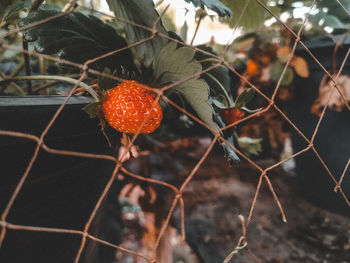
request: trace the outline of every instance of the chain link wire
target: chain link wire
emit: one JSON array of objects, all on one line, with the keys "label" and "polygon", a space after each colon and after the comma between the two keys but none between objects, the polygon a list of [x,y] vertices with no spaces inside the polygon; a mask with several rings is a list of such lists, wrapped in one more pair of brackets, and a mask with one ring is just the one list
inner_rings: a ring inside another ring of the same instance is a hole
[{"label": "chain link wire", "polygon": [[[336,181],[336,176],[332,173],[314,146],[314,141],[323,120],[328,106],[325,106],[315,128],[311,139],[307,138],[304,134],[275,103],[275,99],[285,72],[290,63],[298,45],[302,46],[328,77],[333,81],[332,92],[341,92],[337,86],[338,77],[342,72],[350,52],[349,49],[336,76],[328,72],[303,42],[300,37],[309,16],[306,16],[297,34],[275,15],[271,11],[261,0],[251,0],[260,4],[263,8],[267,12],[286,28],[295,38],[292,51],[289,55],[287,62],[271,97],[267,96],[220,56],[215,55],[188,44],[180,43],[198,52],[199,52],[218,60],[217,64],[194,75],[159,89],[153,89],[157,96],[154,106],[160,98],[167,103],[185,114],[194,121],[207,128],[214,136],[209,146],[205,152],[180,187],[158,180],[144,177],[133,173],[124,166],[125,156],[116,157],[112,155],[105,155],[80,152],[52,148],[45,144],[45,137],[77,89],[80,83],[84,81],[89,73],[99,76],[108,77],[115,80],[123,80],[114,76],[110,76],[98,71],[89,68],[90,64],[104,58],[134,47],[151,40],[156,36],[162,37],[180,44],[178,40],[156,31],[156,22],[152,29],[117,17],[113,18],[121,22],[150,31],[151,35],[147,38],[122,48],[87,61],[83,64],[79,64],[69,61],[31,51],[25,50],[14,45],[5,44],[4,38],[71,13],[75,8],[67,8],[67,11],[21,28],[12,29],[0,36],[0,44],[1,48],[27,54],[31,56],[53,61],[60,65],[68,65],[79,68],[82,72],[77,82],[39,136],[31,134],[0,129],[0,136],[7,136],[21,138],[35,142],[36,146],[29,163],[25,171],[18,182],[0,217],[0,247],[6,240],[6,230],[43,232],[52,233],[62,233],[81,237],[81,243],[73,262],[78,263],[88,240],[92,240],[104,245],[135,256],[150,262],[155,262],[155,258],[146,256],[103,240],[89,233],[90,227],[119,172],[137,180],[159,185],[167,188],[174,193],[174,198],[168,211],[167,216],[159,232],[153,254],[155,255],[158,245],[168,226],[175,209],[179,205],[181,212],[182,228],[181,232],[184,239],[185,237],[184,223],[185,219],[183,192],[208,156],[217,142],[227,143],[240,157],[260,172],[260,176],[246,221],[241,215],[242,227],[242,233],[235,249],[229,256],[229,258],[247,247],[250,254],[254,255],[249,249],[249,242],[247,242],[246,237],[254,212],[259,193],[263,184],[266,183],[280,212],[283,222],[287,221],[284,209],[269,177],[268,172],[280,166],[289,160],[311,150],[334,182],[335,191],[340,193],[343,197],[345,202],[350,206],[348,195],[342,188],[342,183],[350,163],[350,159],[344,166],[344,171],[340,179]],[[114,170],[95,204],[94,208],[86,222],[83,230],[77,230],[14,224],[7,219],[15,201],[21,191],[34,164],[37,160],[40,150],[56,155],[80,157],[90,159],[101,159],[114,163]],[[268,102],[268,106],[259,111],[248,116],[217,131],[212,129],[201,120],[164,95],[164,91],[213,69],[220,66],[224,66],[255,90],[258,94]],[[243,153],[220,135],[222,131],[247,121],[270,110],[275,109],[303,139],[308,144],[305,148],[282,160],[266,168],[262,167]],[[126,154],[130,149],[140,133],[136,133],[126,147]],[[81,8],[107,16],[111,16],[81,5]],[[349,103],[346,101],[347,110],[350,111]],[[337,0],[339,4],[349,14],[343,5]],[[315,6],[315,0],[310,9]],[[239,24],[233,29],[234,33]]]}]

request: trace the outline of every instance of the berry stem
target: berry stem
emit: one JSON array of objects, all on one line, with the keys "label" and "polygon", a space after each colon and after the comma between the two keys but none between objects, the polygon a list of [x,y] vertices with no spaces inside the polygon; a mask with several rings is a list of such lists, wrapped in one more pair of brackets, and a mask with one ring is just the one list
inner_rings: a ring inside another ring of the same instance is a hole
[{"label": "berry stem", "polygon": [[62,81],[76,85],[78,85],[85,89],[97,102],[99,99],[99,97],[95,90],[93,89],[88,85],[83,82],[80,81],[73,78],[71,78],[63,76],[56,76],[40,75],[36,75],[34,76],[16,76],[2,80],[0,82],[1,83],[14,80],[55,80]]},{"label": "berry stem", "polygon": [[221,92],[222,91],[227,102],[227,105],[230,106],[232,104],[231,99],[227,91],[223,86],[214,76],[207,72],[205,73],[203,74],[205,74],[209,77],[214,81],[215,81],[220,88]]},{"label": "berry stem", "polygon": [[218,59],[214,58],[206,58],[198,61],[199,63],[214,62],[219,63],[220,61]]}]

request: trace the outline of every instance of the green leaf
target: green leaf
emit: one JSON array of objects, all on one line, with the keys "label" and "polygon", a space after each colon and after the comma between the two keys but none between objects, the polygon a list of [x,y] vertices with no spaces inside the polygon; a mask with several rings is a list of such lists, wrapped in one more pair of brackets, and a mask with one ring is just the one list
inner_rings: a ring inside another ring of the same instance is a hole
[{"label": "green leaf", "polygon": [[232,16],[232,12],[231,9],[226,6],[218,0],[184,0],[189,3],[190,1],[196,7],[201,7],[202,5],[206,7],[211,10],[215,11],[220,17],[231,16]]},{"label": "green leaf", "polygon": [[[81,64],[86,62],[87,60],[96,58],[109,52],[117,50],[126,46],[126,42],[122,37],[118,35],[114,28],[104,23],[99,19],[93,16],[87,16],[78,12],[73,12],[28,29],[26,31],[24,35],[25,40],[29,42],[35,41],[34,47],[37,52],[46,54],[55,55],[62,59],[66,59]],[[113,70],[121,65],[127,68],[134,68],[133,58],[130,50],[125,50],[99,60],[89,65],[102,71],[106,67]],[[55,10],[48,10],[45,8],[30,13],[27,17],[20,20],[18,25],[21,27],[60,14],[60,12]]]},{"label": "green leaf", "polygon": [[248,157],[252,155],[257,155],[262,151],[262,147],[261,143],[262,139],[260,138],[257,139],[253,138],[245,137],[242,137],[238,138],[238,144],[243,153],[247,155]]},{"label": "green leaf", "polygon": [[7,7],[2,18],[3,23],[4,22],[11,23],[19,19],[19,15],[21,11],[28,11],[31,5],[31,1],[27,0],[28,1],[24,1],[16,2],[13,4]]},{"label": "green leaf", "polygon": [[[168,84],[188,78],[201,71],[202,67],[200,63],[194,59],[195,52],[191,49],[186,47],[181,47],[177,48],[177,44],[173,42],[169,42],[160,52],[154,62],[153,83],[160,85]],[[178,85],[169,90],[168,92],[177,92],[184,98],[199,117],[204,122],[213,129],[217,131],[219,128],[224,126],[220,116],[213,108],[213,99],[210,95],[208,84],[204,79],[201,79],[197,76]],[[231,160],[238,161],[239,159],[235,152],[225,144],[222,144]]]},{"label": "green leaf", "polygon": [[83,109],[87,114],[88,112],[88,114],[90,118],[94,118],[98,116],[99,106],[99,102],[93,102],[95,103],[91,103],[83,107]]},{"label": "green leaf", "polygon": [[[345,30],[349,29],[350,20],[348,16],[347,19],[340,20],[340,18],[328,12],[323,12],[325,11],[321,10],[316,14],[310,16],[308,20],[313,26],[314,27],[322,27],[320,28],[330,27],[334,29],[341,29]],[[344,10],[341,11],[345,12]]]},{"label": "green leaf", "polygon": [[[177,44],[174,42],[169,42],[160,52],[154,62],[153,68],[154,68],[153,82],[162,85],[182,80],[187,78],[201,71],[202,68],[199,62],[193,60],[195,52],[191,48],[183,47],[177,48]],[[207,83],[203,80],[199,79],[196,77],[174,87],[171,91],[177,91],[183,96],[200,118],[212,128],[217,129],[218,127],[213,121],[212,110],[208,102],[209,95]]]},{"label": "green leaf", "polygon": [[[234,103],[231,95],[231,84],[230,71],[225,66],[221,66],[213,69],[207,72],[203,73],[201,77],[208,83],[210,92],[210,96],[213,97],[213,103],[219,105],[218,108],[225,104],[225,108],[233,107]],[[218,63],[218,61],[214,59],[210,56],[202,53],[198,51],[195,55],[195,59],[200,62],[203,70],[204,70]],[[201,46],[196,47],[208,52],[217,55],[211,47]]]},{"label": "green leaf", "polygon": [[[154,23],[159,19],[159,15],[155,9],[154,4],[152,0],[107,0],[110,10],[113,11],[116,17],[136,24],[150,28],[153,28]],[[156,36],[156,37],[135,47],[136,52],[138,57],[145,66],[149,67],[158,53],[168,41],[162,37]],[[147,30],[128,23],[118,22],[118,27],[124,30],[128,44],[131,44],[145,39],[151,36],[151,32]],[[156,27],[157,32],[160,33],[167,34],[160,20]]]},{"label": "green leaf", "polygon": [[338,1],[320,0],[319,0],[316,2],[318,9],[319,7],[322,11],[322,8],[327,8],[327,14],[330,15],[337,17],[343,23],[349,23],[349,17],[348,13],[343,9],[345,8],[349,13],[350,9],[350,1],[348,0],[339,0],[340,3],[344,6],[342,7],[338,2]]},{"label": "green leaf", "polygon": [[208,93],[208,88],[207,84],[204,80],[200,79],[194,79],[181,83],[173,89],[183,95],[186,100],[191,106],[196,113],[198,114],[199,118],[212,128],[218,131],[218,126],[213,120],[213,116],[212,109],[208,103],[209,94]]},{"label": "green leaf", "polygon": [[182,41],[186,42],[187,39],[188,27],[186,20],[181,28],[180,33],[180,38],[184,40]]},{"label": "green leaf", "polygon": [[349,23],[346,24],[341,22],[341,20],[336,17],[337,16],[327,14],[329,15],[324,17],[324,23],[321,25],[324,27],[328,26],[334,29],[349,29],[350,25]]},{"label": "green leaf", "polygon": [[[277,83],[279,80],[285,66],[285,64],[280,62],[281,61],[276,61],[275,63],[271,64],[270,69],[270,77],[273,82]],[[288,67],[283,77],[281,84],[283,86],[287,86],[291,84],[294,78],[294,74],[292,68],[290,67]]]},{"label": "green leaf", "polygon": [[245,89],[241,94],[239,94],[235,102],[235,108],[240,109],[243,107],[252,100],[255,94],[255,90],[252,88],[247,88],[249,89]]},{"label": "green leaf", "polygon": [[177,43],[173,42],[169,42],[160,52],[154,62],[153,68],[154,70],[154,81],[158,84],[164,84],[178,81],[197,73],[202,69],[201,65],[197,61],[193,60],[195,52],[191,48],[183,47],[177,48]]}]

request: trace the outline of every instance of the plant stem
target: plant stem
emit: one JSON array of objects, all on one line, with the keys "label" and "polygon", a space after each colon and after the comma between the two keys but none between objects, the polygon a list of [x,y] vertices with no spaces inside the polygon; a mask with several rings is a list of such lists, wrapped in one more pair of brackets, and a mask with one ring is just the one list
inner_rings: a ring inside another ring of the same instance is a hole
[{"label": "plant stem", "polygon": [[[4,92],[8,87],[12,85],[13,87],[23,95],[27,94],[23,91],[23,89],[19,87],[16,83],[12,82],[10,84],[3,87],[0,87],[0,95],[4,93]],[[4,74],[0,72],[0,77],[4,79],[4,80],[0,80],[0,84],[3,81],[4,81],[9,78],[9,77]]]},{"label": "plant stem", "polygon": [[35,76],[18,76],[11,78],[10,78],[3,80],[0,81],[0,84],[4,82],[16,80],[54,80],[61,81],[81,86],[83,88],[97,101],[99,100],[99,97],[95,90],[93,89],[88,85],[83,82],[80,81],[75,79],[63,76],[57,76],[41,75],[37,75]]},{"label": "plant stem", "polygon": [[[22,43],[24,54],[23,52],[24,57],[24,61],[26,74],[28,76],[32,75],[31,74],[30,61],[30,57],[28,51],[28,43],[29,42],[25,41],[24,36],[22,39]],[[45,0],[35,0],[32,4],[29,10],[29,12],[31,12],[39,8],[42,3]],[[27,84],[27,91],[28,95],[31,95],[32,93],[32,84],[30,79],[28,79]]]},{"label": "plant stem", "polygon": [[[24,40],[24,38],[23,37],[22,42],[24,53],[23,52],[24,58],[24,60],[26,75],[29,76],[31,75],[30,60],[29,54],[28,51],[28,42]],[[32,84],[30,79],[28,79],[27,84],[27,91],[28,95],[31,95],[32,93]]]},{"label": "plant stem", "polygon": [[205,73],[203,74],[205,74],[209,77],[219,86],[221,91],[222,91],[227,102],[230,107],[232,104],[231,99],[227,91],[223,86],[214,76],[207,72]]},{"label": "plant stem", "polygon": [[69,3],[68,3],[63,7],[62,12],[68,12],[74,10],[77,6],[77,0],[70,0]]},{"label": "plant stem", "polygon": [[163,5],[164,0],[158,0],[160,1],[156,2],[155,7],[158,8],[162,3]]},{"label": "plant stem", "polygon": [[211,62],[215,62],[219,63],[219,60],[215,58],[207,58],[197,61],[200,63]]},{"label": "plant stem", "polygon": [[[46,82],[37,87],[34,86],[33,88],[33,92],[36,94],[41,91],[44,90],[46,90],[47,95],[49,95],[47,89],[51,87],[52,86],[54,86],[60,82],[61,81],[55,80],[54,81]],[[81,75],[77,74],[68,74],[70,75],[66,75],[66,77],[75,78],[73,77],[78,77]]]},{"label": "plant stem", "polygon": [[37,93],[42,91],[45,90],[45,93],[40,93],[42,94],[49,95],[48,90],[46,89],[50,88],[50,87],[55,85],[61,81],[53,81],[51,82],[46,82],[38,87],[34,88],[36,87],[33,88],[33,92],[37,94]]},{"label": "plant stem", "polygon": [[204,16],[200,15],[198,20],[196,28],[192,39],[190,45],[193,45],[194,40],[197,34],[203,17]]},{"label": "plant stem", "polygon": [[23,89],[19,87],[16,83],[13,82],[8,86],[12,85],[19,93],[21,93],[22,96],[25,96],[26,94]]},{"label": "plant stem", "polygon": [[18,75],[19,72],[23,69],[24,65],[24,61],[21,61],[21,62],[11,74],[9,77],[10,78],[11,78]]}]

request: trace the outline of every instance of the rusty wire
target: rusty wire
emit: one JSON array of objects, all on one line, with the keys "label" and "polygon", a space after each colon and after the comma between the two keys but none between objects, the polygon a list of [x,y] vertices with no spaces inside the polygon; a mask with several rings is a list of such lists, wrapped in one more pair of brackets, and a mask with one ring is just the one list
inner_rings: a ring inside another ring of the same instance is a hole
[{"label": "rusty wire", "polygon": [[[247,247],[248,252],[254,260],[258,261],[250,250],[247,235],[261,187],[264,181],[267,185],[280,212],[283,222],[287,221],[283,206],[279,200],[273,185],[269,177],[268,172],[295,157],[312,150],[333,181],[335,186],[334,190],[340,192],[346,203],[350,206],[349,198],[343,190],[341,185],[346,172],[350,165],[350,159],[345,166],[344,171],[340,179],[336,181],[336,176],[330,171],[313,144],[324,117],[327,106],[323,110],[310,140],[304,134],[284,113],[275,103],[276,96],[287,68],[290,63],[298,44],[304,47],[307,52],[333,82],[332,91],[340,92],[337,86],[338,77],[342,71],[350,52],[348,51],[336,76],[327,71],[301,40],[300,37],[308,17],[306,16],[298,32],[296,33],[271,12],[260,0],[255,0],[267,12],[280,22],[295,38],[292,50],[282,73],[271,97],[268,97],[224,60],[224,58],[202,50],[188,44],[180,43],[198,52],[200,52],[217,60],[216,64],[189,77],[171,84],[160,89],[151,89],[157,94],[156,104],[160,98],[170,105],[181,111],[194,121],[207,128],[214,136],[210,145],[179,188],[175,186],[159,180],[143,177],[127,170],[123,165],[122,156],[118,159],[111,155],[103,155],[50,148],[45,143],[45,137],[77,88],[78,84],[75,85],[40,135],[36,135],[12,131],[0,130],[0,136],[8,136],[27,139],[36,143],[36,147],[25,171],[16,186],[5,208],[0,217],[0,245],[6,241],[6,230],[46,232],[62,233],[81,236],[81,243],[75,258],[73,262],[78,263],[89,238],[97,242],[144,259],[150,262],[155,262],[155,256],[149,257],[103,240],[89,233],[90,227],[95,217],[119,172],[138,180],[160,185],[174,192],[174,197],[156,241],[156,245],[153,249],[154,256],[161,239],[177,206],[180,205],[181,227],[181,234],[185,239],[185,215],[184,208],[186,204],[183,198],[183,191],[193,178],[217,142],[227,143],[241,158],[245,160],[260,172],[259,178],[246,221],[241,215],[242,231],[241,236],[237,243],[237,251]],[[59,155],[76,156],[86,158],[104,159],[115,163],[114,170],[98,199],[82,231],[78,230],[43,227],[38,227],[27,225],[17,225],[7,221],[7,217],[30,172],[33,165],[36,161],[40,149],[52,154]],[[268,102],[268,106],[263,109],[217,131],[212,128],[164,95],[164,91],[186,81],[200,76],[204,73],[220,66],[224,66],[243,80]],[[232,145],[221,136],[222,131],[249,120],[266,112],[272,108],[275,109],[306,142],[308,146],[289,157],[274,164],[264,169]],[[88,68],[89,64],[104,58],[134,47],[151,40],[157,36],[179,43],[179,41],[157,31],[156,26],[159,20],[155,22],[152,29],[117,17],[112,17],[119,21],[148,31],[152,34],[144,39],[120,49],[104,54],[99,57],[91,59],[83,64],[79,64],[51,56],[40,54],[34,51],[29,51],[3,43],[3,39],[8,36],[54,19],[63,15],[69,14],[72,10],[60,14],[21,28],[13,29],[0,36],[0,46],[6,49],[13,50],[48,60],[54,61],[59,64],[70,65],[83,70],[78,82],[84,81],[89,73],[99,76],[103,76],[118,80],[122,79]],[[126,147],[126,153],[139,135],[138,131]],[[89,8],[81,7],[92,12],[99,12]],[[343,9],[349,14],[343,5],[337,0]],[[311,6],[310,11],[315,4],[314,0]],[[350,110],[347,100],[346,107]],[[344,94],[340,94],[344,100]],[[237,29],[238,23],[233,30]],[[141,124],[139,131],[143,128]],[[224,49],[227,50],[228,44]]]}]

